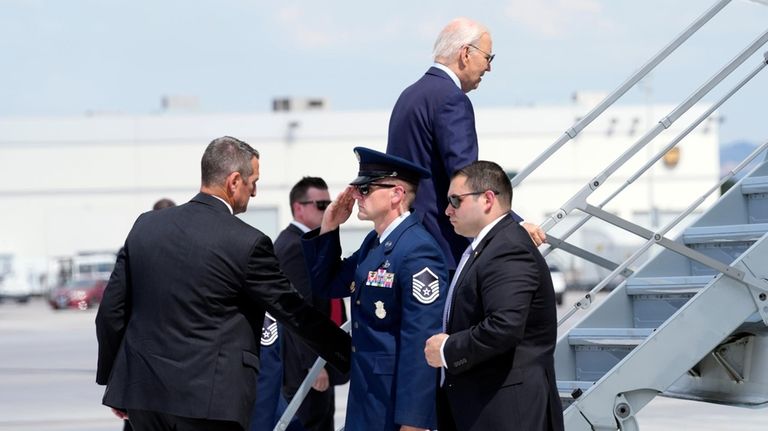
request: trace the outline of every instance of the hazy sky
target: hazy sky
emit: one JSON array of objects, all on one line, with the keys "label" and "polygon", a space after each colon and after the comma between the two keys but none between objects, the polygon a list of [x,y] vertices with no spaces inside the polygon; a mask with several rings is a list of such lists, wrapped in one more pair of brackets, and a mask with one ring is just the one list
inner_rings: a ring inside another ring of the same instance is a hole
[{"label": "hazy sky", "polygon": [[[248,112],[269,110],[274,96],[316,96],[329,98],[333,110],[390,110],[401,90],[421,76],[431,62],[431,48],[442,25],[458,15],[478,19],[491,29],[497,56],[480,89],[469,94],[476,108],[568,103],[574,90],[611,91],[715,2],[704,0],[543,0],[447,1],[268,1],[221,0],[213,1],[117,0],[0,0],[0,116],[79,115],[92,110],[138,114],[158,112],[163,94],[198,96],[203,112]],[[658,69],[642,88],[630,90],[624,103],[678,103],[768,28],[768,5],[742,0],[735,0]],[[765,118],[768,83],[767,69],[722,108],[721,140],[725,143],[742,138],[761,143],[768,139],[768,122]],[[762,62],[765,45],[735,73],[739,79]],[[726,87],[703,99],[712,102]]]}]

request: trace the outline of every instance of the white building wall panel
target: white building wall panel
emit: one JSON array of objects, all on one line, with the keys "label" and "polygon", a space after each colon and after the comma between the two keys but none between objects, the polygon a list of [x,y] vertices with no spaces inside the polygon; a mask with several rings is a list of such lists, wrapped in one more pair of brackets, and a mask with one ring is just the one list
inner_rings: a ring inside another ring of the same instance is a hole
[{"label": "white building wall panel", "polygon": [[[206,144],[213,138],[224,135],[236,136],[252,144],[261,154],[261,177],[256,198],[251,201],[246,219],[261,223],[264,231],[273,236],[291,220],[287,192],[302,175],[324,176],[334,197],[358,172],[352,148],[360,145],[383,151],[386,147],[389,111],[341,112],[324,111],[251,114],[163,114],[139,116],[114,115],[64,118],[0,118],[0,252],[51,258],[87,250],[117,250],[137,215],[148,210],[156,200],[165,196],[183,204],[199,190],[199,162]],[[533,174],[515,191],[514,208],[530,221],[539,222],[556,210],[602,169],[641,137],[646,128],[674,107],[670,106],[626,106],[614,108],[588,128]],[[680,210],[716,182],[719,172],[717,122],[698,129],[680,144],[680,160],[673,169],[657,163],[650,178],[643,178],[606,208],[625,217],[646,213],[653,207],[661,211]],[[590,107],[568,106],[476,109],[481,158],[496,161],[509,171],[519,171],[562,135]],[[595,205],[627,179],[646,158],[676,136],[687,123],[681,120],[624,168],[618,170],[588,202]],[[370,229],[370,223],[357,221],[354,215],[349,227],[359,235]],[[689,118],[699,115],[707,106],[697,106]]]}]

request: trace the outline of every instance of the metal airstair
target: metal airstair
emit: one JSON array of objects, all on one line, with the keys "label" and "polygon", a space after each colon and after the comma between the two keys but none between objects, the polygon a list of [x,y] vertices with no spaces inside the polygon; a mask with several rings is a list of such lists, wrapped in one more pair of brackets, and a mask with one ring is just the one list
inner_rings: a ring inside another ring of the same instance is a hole
[{"label": "metal airstair", "polygon": [[634,226],[649,242],[663,246],[664,250],[633,274],[575,326],[558,340],[556,352],[556,372],[565,409],[566,430],[639,430],[634,415],[657,395],[744,406],[760,406],[768,403],[768,328],[768,175],[768,160],[764,162],[738,183],[699,219],[674,240]]},{"label": "metal airstair", "polygon": [[[738,68],[768,41],[768,29],[647,132],[639,140],[589,182],[541,225],[550,238],[543,254],[559,249],[606,269],[611,273],[585,294],[561,320],[559,326],[581,310],[590,309],[584,318],[559,337],[555,355],[557,376],[567,430],[639,430],[635,415],[657,395],[740,406],[758,407],[768,404],[768,285],[768,160],[763,160],[689,226],[673,238],[667,237],[707,199],[754,161],[760,159],[768,147],[767,141],[668,224],[654,231],[611,214],[602,208],[628,187],[767,66],[768,53],[763,54],[759,65],[649,160],[598,205],[589,204],[588,199],[614,173]],[[730,2],[719,1],[553,144],[512,180],[515,187],[567,142],[572,139]],[[613,262],[568,242],[568,238],[589,220],[607,223],[641,238],[643,243],[623,262]],[[597,304],[597,293],[621,277],[627,279]],[[548,232],[566,219],[573,225],[557,238]],[[637,270],[631,266],[661,246],[661,250]]]},{"label": "metal airstair", "polygon": [[[597,284],[560,319],[559,325],[586,310],[587,315],[559,338],[554,358],[567,431],[639,430],[635,415],[657,395],[741,406],[765,406],[768,402],[768,209],[768,160],[761,161],[753,170],[749,163],[760,159],[768,147],[767,141],[666,225],[655,231],[620,218],[602,208],[621,193],[768,66],[768,52],[763,54],[758,64],[679,134],[643,164],[627,181],[596,206],[587,201],[618,168],[638,154],[647,154],[646,146],[712,91],[768,42],[768,28],[757,38],[637,140],[631,147],[595,176],[540,226],[548,233],[548,243],[542,250],[545,256],[554,250],[569,253],[611,272]],[[718,1],[573,126],[511,180],[514,188],[623,96],[732,1]],[[642,238],[642,244],[623,262],[613,262],[568,242],[568,238],[591,220],[599,220]],[[749,166],[751,170],[680,234],[668,238],[703,203]],[[324,362],[319,358],[274,430],[285,429]],[[597,293],[621,277],[626,279],[599,303]],[[549,230],[568,219],[568,230],[556,236]],[[637,269],[631,267],[660,246],[662,250]]]}]

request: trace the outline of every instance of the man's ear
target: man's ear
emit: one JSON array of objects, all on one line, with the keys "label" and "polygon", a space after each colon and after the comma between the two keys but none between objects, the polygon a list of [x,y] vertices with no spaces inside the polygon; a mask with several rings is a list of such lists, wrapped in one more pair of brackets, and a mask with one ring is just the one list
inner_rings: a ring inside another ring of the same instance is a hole
[{"label": "man's ear", "polygon": [[226,189],[229,194],[234,194],[237,188],[238,184],[242,180],[241,176],[239,172],[232,172],[227,176],[226,181]]},{"label": "man's ear", "polygon": [[484,192],[483,196],[486,201],[485,209],[486,211],[490,211],[493,207],[497,199],[497,198],[496,194],[489,190],[488,190]]},{"label": "man's ear", "polygon": [[292,215],[295,219],[295,216],[301,212],[302,210],[303,205],[302,205],[297,202],[293,202],[291,205]]},{"label": "man's ear", "polygon": [[399,203],[404,201],[405,200],[405,196],[407,192],[403,186],[399,186],[392,189],[397,195],[399,199]]},{"label": "man's ear", "polygon": [[469,46],[465,45],[465,46],[461,48],[459,55],[459,64],[463,67],[461,68],[466,67],[469,61]]}]

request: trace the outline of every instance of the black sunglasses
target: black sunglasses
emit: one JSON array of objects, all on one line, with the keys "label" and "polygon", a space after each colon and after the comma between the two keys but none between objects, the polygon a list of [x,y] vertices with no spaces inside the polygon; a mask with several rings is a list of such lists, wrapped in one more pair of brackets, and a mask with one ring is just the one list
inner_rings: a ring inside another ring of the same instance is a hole
[{"label": "black sunglasses", "polygon": [[[487,191],[479,191],[475,192],[471,192],[460,194],[452,194],[447,197],[449,203],[453,208],[458,209],[460,206],[463,199],[462,198],[466,196],[476,195],[480,195],[485,193]],[[488,190],[495,194],[499,193],[493,190]]]},{"label": "black sunglasses", "polygon": [[322,211],[326,209],[330,205],[332,201],[328,200],[314,200],[312,201],[303,201],[297,202],[302,205],[313,204],[314,204],[318,210]]},{"label": "black sunglasses", "polygon": [[367,184],[354,185],[360,195],[364,196],[368,196],[371,192],[371,187],[389,188],[393,188],[398,186],[393,184],[373,183],[365,183]]}]

